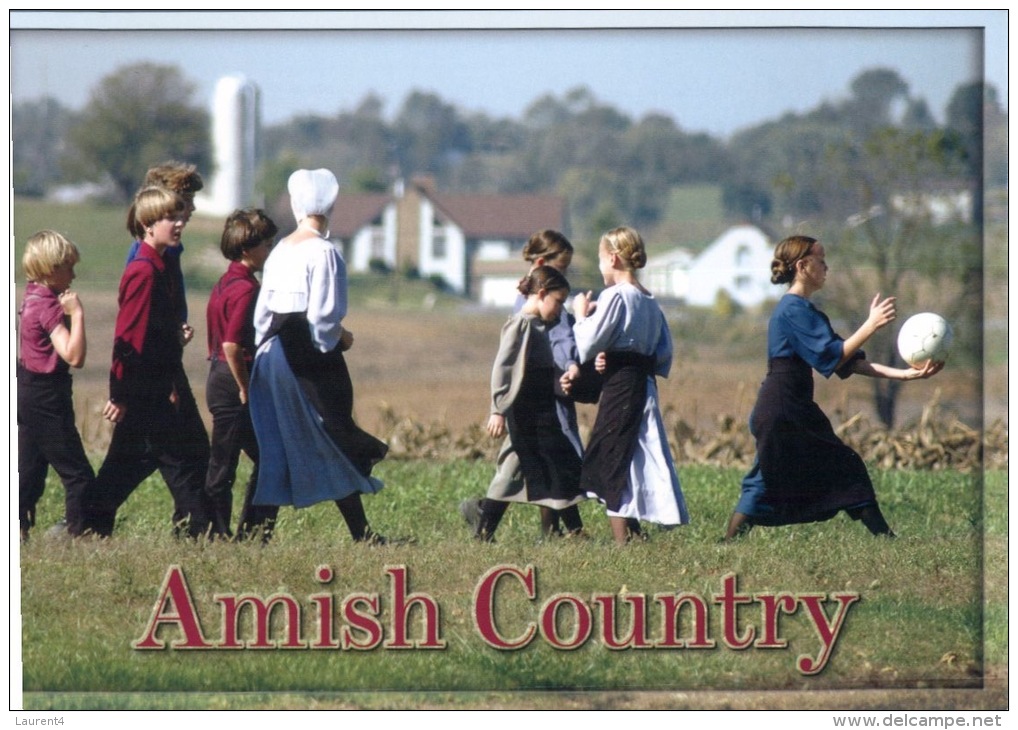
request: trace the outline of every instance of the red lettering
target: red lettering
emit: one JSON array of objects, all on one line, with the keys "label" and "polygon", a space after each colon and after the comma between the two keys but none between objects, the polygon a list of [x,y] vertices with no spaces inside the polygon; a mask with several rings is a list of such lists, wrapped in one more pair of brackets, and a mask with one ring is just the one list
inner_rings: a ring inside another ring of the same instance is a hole
[{"label": "red lettering", "polygon": [[762,604],[763,618],[763,637],[755,642],[754,647],[763,648],[786,648],[788,643],[786,639],[779,638],[778,625],[779,613],[792,614],[797,610],[797,600],[792,594],[787,593],[773,594],[759,594],[755,596],[756,600]]},{"label": "red lettering", "polygon": [[[663,615],[662,640],[656,643],[656,648],[711,648],[715,647],[715,641],[708,638],[708,607],[706,601],[699,595],[688,593],[676,594],[659,594],[654,598],[663,605]],[[684,605],[689,605],[693,615],[693,636],[688,642],[679,638],[680,633],[679,629],[680,611]]]},{"label": "red lettering", "polygon": [[616,595],[594,595],[593,600],[595,604],[600,606],[602,617],[602,640],[607,648],[615,650],[634,648],[647,648],[651,646],[648,642],[646,634],[646,598],[643,594],[623,595],[623,600],[632,606],[632,620],[630,630],[627,636],[623,638],[618,638],[616,603]]},{"label": "red lettering", "polygon": [[[446,643],[439,635],[439,605],[431,596],[421,593],[407,594],[408,587],[407,570],[406,566],[386,567],[386,571],[392,579],[393,639],[386,643],[386,648],[407,649],[413,648],[430,649],[445,649]],[[424,641],[409,641],[407,637],[410,610],[416,605],[421,609],[424,616]]]},{"label": "red lettering", "polygon": [[[286,594],[276,594],[267,600],[251,595],[238,596],[228,595],[216,595],[215,600],[223,606],[223,638],[219,648],[240,648],[264,649],[279,648],[305,648],[306,644],[301,640],[300,631],[301,627],[300,606],[294,598]],[[269,637],[271,612],[277,606],[284,606],[286,621],[286,640],[282,643],[270,642]],[[245,606],[250,606],[254,616],[254,626],[255,640],[251,642],[241,642],[239,636],[240,613]]]},{"label": "red lettering", "polygon": [[[382,624],[375,618],[380,612],[379,594],[352,594],[343,601],[342,610],[344,617],[349,626],[343,626],[341,630],[342,649],[370,650],[375,648],[381,643],[384,634]],[[357,606],[365,606],[371,613],[363,613],[357,610]],[[364,634],[364,640],[358,642],[355,632]]]},{"label": "red lettering", "polygon": [[[173,642],[172,648],[201,649],[212,648],[203,635],[199,619],[183,572],[180,566],[170,566],[168,569],[145,634],[131,645],[136,649],[163,649],[166,644],[155,635],[161,624],[177,625],[183,633],[185,640]],[[168,602],[172,602],[173,610],[169,611]]]},{"label": "red lettering", "polygon": [[723,594],[714,594],[714,602],[722,605],[723,623],[723,640],[726,646],[735,650],[745,649],[751,644],[755,635],[755,627],[748,626],[744,634],[738,635],[738,604],[753,603],[753,599],[750,595],[736,593],[737,577],[735,573],[728,573],[723,578]]},{"label": "red lettering", "polygon": [[495,601],[497,589],[500,579],[505,576],[515,577],[524,586],[527,599],[532,601],[536,597],[534,571],[533,565],[522,571],[512,566],[495,566],[487,571],[482,577],[475,590],[474,599],[474,618],[475,624],[482,638],[488,645],[501,650],[516,650],[528,645],[532,640],[537,630],[534,623],[528,623],[522,635],[515,639],[508,639],[502,636],[496,625],[495,616]]},{"label": "red lettering", "polygon": [[[573,595],[561,594],[552,598],[542,606],[541,617],[541,632],[546,641],[554,647],[563,650],[573,650],[583,645],[589,637],[592,629],[592,617],[589,607],[579,598]],[[558,612],[559,608],[566,605],[572,606],[574,615],[572,636],[565,640],[560,637],[558,631]]]}]

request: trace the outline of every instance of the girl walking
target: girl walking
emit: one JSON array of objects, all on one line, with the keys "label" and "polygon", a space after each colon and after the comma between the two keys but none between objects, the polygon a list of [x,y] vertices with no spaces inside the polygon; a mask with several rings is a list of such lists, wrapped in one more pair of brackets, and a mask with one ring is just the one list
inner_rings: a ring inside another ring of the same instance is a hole
[{"label": "girl walking", "polygon": [[639,283],[635,271],[646,264],[646,248],[637,230],[622,226],[604,234],[599,244],[599,267],[606,288],[594,303],[588,294],[577,294],[573,304],[577,322],[574,329],[579,356],[584,363],[605,352],[602,393],[599,408],[583,461],[581,487],[606,505],[613,536],[620,545],[641,534],[640,520],[667,525],[688,524],[689,517],[670,451],[659,407],[655,376],[668,377],[672,359],[672,342],[665,317],[653,296]]},{"label": "girl walking", "polygon": [[878,505],[873,486],[861,457],[837,437],[829,420],[814,401],[813,368],[828,378],[834,373],[843,379],[855,373],[867,376],[907,380],[931,377],[942,369],[943,363],[928,362],[923,368],[896,369],[867,361],[861,347],[874,333],[895,319],[895,299],[874,297],[865,323],[845,341],[834,332],[828,319],[810,300],[810,296],[823,287],[828,271],[823,244],[808,236],[792,236],[778,243],[771,266],[773,283],[791,285],[771,316],[768,328],[768,370],[749,421],[757,446],[757,458],[743,481],[740,499],[730,519],[725,539],[732,539],[749,531],[753,525],[779,525],[828,520],[844,509],[852,519],[861,520],[873,535],[894,536]]},{"label": "girl walking", "polygon": [[[572,326],[574,321],[572,315],[564,310],[557,322],[548,327],[548,336],[556,365],[575,384],[570,395],[558,390],[555,395],[555,406],[561,430],[582,459],[583,448],[579,433],[574,397],[587,402],[595,399],[600,376],[592,371],[581,373]],[[531,265],[527,275],[520,280],[520,287],[536,268],[547,265],[565,276],[571,263],[574,249],[567,237],[556,230],[544,229],[532,235],[523,249],[523,258]],[[497,457],[497,472],[491,487],[498,493],[517,493],[524,489],[523,474],[511,437],[506,434]],[[543,505],[540,510],[542,536],[561,535],[563,516],[557,511]],[[471,498],[460,503],[460,511],[470,525],[476,529],[480,514],[481,499]],[[564,518],[569,524],[583,526],[576,504],[564,509],[568,513]],[[527,297],[519,293],[514,304],[513,313],[518,314],[527,302]]]},{"label": "girl walking", "polygon": [[[576,447],[562,429],[556,405],[556,381],[560,385],[571,380],[566,364],[556,360],[550,333],[560,318],[570,285],[558,270],[549,266],[539,266],[521,281],[519,291],[526,299],[519,313],[511,317],[502,330],[499,349],[492,371],[492,410],[486,430],[494,439],[507,435],[518,462],[522,479],[505,479],[502,464],[478,510],[475,532],[477,539],[490,541],[510,502],[524,502],[559,512],[569,533],[580,533],[582,525],[575,505],[584,498],[579,486],[581,459]],[[568,371],[560,376],[556,368]]]}]

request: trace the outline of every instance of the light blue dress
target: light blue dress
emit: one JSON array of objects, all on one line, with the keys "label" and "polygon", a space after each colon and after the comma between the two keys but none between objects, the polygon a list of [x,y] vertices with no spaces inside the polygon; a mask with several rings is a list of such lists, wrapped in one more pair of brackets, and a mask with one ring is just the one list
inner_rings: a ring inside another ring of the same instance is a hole
[{"label": "light blue dress", "polygon": [[623,283],[605,289],[598,298],[595,313],[573,327],[579,358],[584,362],[594,358],[601,352],[631,353],[652,357],[654,361],[654,374],[646,378],[646,392],[636,448],[630,465],[626,489],[620,508],[616,511],[609,510],[608,515],[649,521],[665,525],[681,525],[689,522],[689,516],[671,453],[660,408],[655,376],[668,377],[672,360],[672,343],[666,320],[655,299],[631,284]]}]

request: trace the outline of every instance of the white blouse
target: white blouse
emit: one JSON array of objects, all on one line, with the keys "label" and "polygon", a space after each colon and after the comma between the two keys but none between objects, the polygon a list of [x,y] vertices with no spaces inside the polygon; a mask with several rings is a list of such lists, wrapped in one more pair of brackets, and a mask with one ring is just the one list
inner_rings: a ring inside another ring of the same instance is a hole
[{"label": "white blouse", "polygon": [[343,331],[342,322],[347,310],[347,287],[345,262],[337,247],[318,236],[295,244],[281,243],[275,247],[265,263],[260,290],[255,309],[256,340],[260,345],[268,330],[274,313],[305,312],[308,321],[312,340],[316,348],[322,352],[329,352],[337,346]]}]

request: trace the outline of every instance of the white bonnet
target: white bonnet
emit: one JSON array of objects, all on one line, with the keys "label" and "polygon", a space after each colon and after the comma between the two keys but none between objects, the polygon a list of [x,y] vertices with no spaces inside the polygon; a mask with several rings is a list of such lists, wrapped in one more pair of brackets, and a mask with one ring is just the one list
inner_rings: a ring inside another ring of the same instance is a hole
[{"label": "white bonnet", "polygon": [[290,175],[288,182],[288,189],[291,201],[291,206],[295,219],[298,223],[305,218],[311,215],[329,216],[331,212],[339,191],[339,184],[334,174],[328,169],[321,168],[316,170],[300,169]]}]

